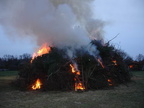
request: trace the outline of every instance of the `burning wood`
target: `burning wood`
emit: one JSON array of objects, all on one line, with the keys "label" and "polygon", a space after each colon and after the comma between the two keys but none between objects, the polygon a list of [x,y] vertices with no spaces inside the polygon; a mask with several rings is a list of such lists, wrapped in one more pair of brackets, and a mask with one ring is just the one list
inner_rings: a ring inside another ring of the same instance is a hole
[{"label": "burning wood", "polygon": [[116,67],[117,64],[117,61],[115,60],[112,61]]},{"label": "burning wood", "polygon": [[77,65],[75,64],[71,65],[73,64],[70,64],[71,70],[71,72],[77,74],[75,75],[80,75],[80,71],[77,69]]},{"label": "burning wood", "polygon": [[112,80],[110,79],[107,80],[109,85],[110,86],[114,85],[112,84]]},{"label": "burning wood", "polygon": [[129,68],[132,69],[133,67],[133,65],[129,65]]},{"label": "burning wood", "polygon": [[74,77],[75,85],[75,91],[82,90],[82,92],[85,88],[83,84],[82,85],[82,80],[81,82],[79,76],[80,78],[80,72],[77,68],[76,62],[75,64],[72,65],[71,63],[70,65],[72,73],[75,73],[75,79]]},{"label": "burning wood", "polygon": [[79,83],[75,83],[75,91],[81,90],[82,91],[86,90],[85,89],[85,88],[82,83],[83,82],[77,82]]},{"label": "burning wood", "polygon": [[[98,46],[101,55],[97,56],[99,57],[93,56],[87,52],[85,52],[81,56],[82,49],[78,49],[78,50],[75,55],[75,59],[74,57],[72,62],[67,56],[67,50],[65,49],[59,49],[55,47],[47,47],[45,44],[44,50],[42,46],[41,48],[38,52],[33,55],[36,55],[32,58],[32,62],[35,59],[35,62],[33,62],[27,64],[21,69],[19,74],[20,78],[18,79],[16,85],[17,83],[18,88],[29,89],[29,87],[31,87],[30,89],[34,90],[38,89],[49,90],[69,90],[82,91],[90,89],[94,90],[95,89],[101,89],[109,86],[113,86],[130,81],[130,75],[128,70],[127,67],[123,61],[122,57],[109,46],[101,46],[103,45]],[[35,79],[36,78],[40,78],[36,80],[34,84],[33,83]],[[44,79],[41,83],[40,79]],[[101,64],[102,68],[99,68]],[[112,60],[112,58],[116,58]],[[40,55],[45,54],[42,56]]]},{"label": "burning wood", "polygon": [[75,73],[76,71],[73,65],[71,63],[70,65],[72,73]]},{"label": "burning wood", "polygon": [[43,44],[39,50],[35,53],[32,55],[32,58],[30,62],[32,63],[34,59],[38,56],[43,56],[41,55],[46,54],[50,52],[51,50],[51,48],[47,46],[47,43]]},{"label": "burning wood", "polygon": [[99,58],[97,59],[100,64],[102,67],[102,68],[106,68],[105,67],[101,59]]},{"label": "burning wood", "polygon": [[35,80],[37,81],[32,85],[32,90],[36,90],[41,88],[42,83],[41,83],[40,79]]}]

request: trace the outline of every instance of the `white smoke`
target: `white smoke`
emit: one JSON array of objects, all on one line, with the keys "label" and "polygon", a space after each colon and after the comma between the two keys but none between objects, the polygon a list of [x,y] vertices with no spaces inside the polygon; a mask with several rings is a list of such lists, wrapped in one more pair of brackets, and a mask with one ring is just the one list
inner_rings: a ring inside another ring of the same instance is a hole
[{"label": "white smoke", "polygon": [[[8,35],[12,36],[16,35],[20,37],[30,36],[36,38],[37,43],[40,47],[43,43],[47,43],[51,46],[55,46],[59,48],[70,47],[70,48],[71,49],[67,50],[69,56],[73,56],[75,49],[79,49],[83,46],[88,46],[91,41],[91,37],[93,38],[102,40],[103,39],[102,34],[104,24],[101,20],[92,19],[92,15],[91,4],[93,0],[0,0],[0,4],[2,4],[0,9],[2,9],[0,12],[0,23],[5,29],[8,33],[12,33]],[[95,51],[97,50],[94,51],[94,47],[92,52],[97,52]],[[70,54],[71,51],[73,54]]]}]

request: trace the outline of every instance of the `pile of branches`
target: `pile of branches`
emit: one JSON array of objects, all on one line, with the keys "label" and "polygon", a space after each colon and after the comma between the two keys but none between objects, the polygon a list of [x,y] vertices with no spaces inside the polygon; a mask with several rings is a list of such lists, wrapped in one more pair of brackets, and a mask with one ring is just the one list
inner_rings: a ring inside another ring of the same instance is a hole
[{"label": "pile of branches", "polygon": [[31,90],[31,87],[34,82],[39,78],[41,80],[42,84],[41,90],[74,90],[75,79],[74,81],[75,76],[76,75],[71,72],[70,64],[74,63],[71,61],[75,61],[81,74],[80,75],[79,77],[85,88],[85,90],[91,90],[100,89],[113,88],[113,87],[123,83],[124,84],[125,84],[130,81],[130,74],[128,68],[124,62],[122,57],[121,56],[114,47],[108,44],[107,45],[103,45],[99,42],[95,40],[91,42],[92,45],[97,46],[97,48],[100,52],[99,54],[103,63],[104,67],[104,69],[100,64],[95,58],[95,57],[86,52],[82,54],[80,52],[82,51],[78,50],[76,53],[76,57],[71,60],[67,58],[66,54],[64,49],[60,49],[53,47],[52,47],[50,52],[41,56],[36,57],[33,61],[32,63],[27,63],[22,66],[20,71],[19,72],[19,76],[13,84],[16,87],[20,90]]}]

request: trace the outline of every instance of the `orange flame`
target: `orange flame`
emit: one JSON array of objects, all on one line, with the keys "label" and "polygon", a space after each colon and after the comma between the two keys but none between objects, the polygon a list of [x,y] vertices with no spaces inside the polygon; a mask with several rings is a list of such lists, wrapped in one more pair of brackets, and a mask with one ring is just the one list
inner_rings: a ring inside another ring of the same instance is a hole
[{"label": "orange flame", "polygon": [[75,74],[80,75],[80,71],[76,71],[78,72]]},{"label": "orange flame", "polygon": [[74,65],[70,64],[71,70],[73,74],[74,72],[75,76],[74,80],[75,82],[75,91],[80,90],[84,90],[85,88],[79,78],[80,74],[80,72],[77,68],[76,64],[72,64]]},{"label": "orange flame", "polygon": [[32,58],[30,62],[32,63],[34,59],[38,56],[43,56],[41,55],[46,54],[50,52],[51,50],[51,48],[47,46],[46,42],[45,44],[43,44],[39,50],[35,53],[32,55]]},{"label": "orange flame", "polygon": [[75,83],[75,91],[80,90],[84,90],[85,88],[81,82],[77,83]]},{"label": "orange flame", "polygon": [[70,65],[72,73],[75,73],[76,72],[74,67],[71,63]]},{"label": "orange flame", "polygon": [[32,88],[33,90],[40,89],[42,84],[40,80],[41,79],[37,79],[35,83],[35,84],[32,85]]},{"label": "orange flame", "polygon": [[80,71],[77,69],[76,64],[72,64],[74,65],[70,64],[71,69],[72,73],[75,73],[76,75],[80,75]]},{"label": "orange flame", "polygon": [[111,61],[115,64],[113,65],[117,65],[117,61],[115,60]]},{"label": "orange flame", "polygon": [[50,52],[51,48],[47,46],[46,42],[45,44],[41,45],[43,46],[38,50],[37,55],[40,56],[42,55]]},{"label": "orange flame", "polygon": [[110,79],[106,80],[108,81],[110,87],[111,86],[113,85],[111,80]]}]

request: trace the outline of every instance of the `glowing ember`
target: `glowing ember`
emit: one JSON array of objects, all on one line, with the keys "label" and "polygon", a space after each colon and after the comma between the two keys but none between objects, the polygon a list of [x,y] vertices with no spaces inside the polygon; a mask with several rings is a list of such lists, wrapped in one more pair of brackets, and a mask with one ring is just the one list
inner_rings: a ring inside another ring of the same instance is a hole
[{"label": "glowing ember", "polygon": [[130,65],[129,68],[133,68],[133,65]]},{"label": "glowing ember", "polygon": [[76,74],[79,75],[80,75],[80,71],[77,71]]},{"label": "glowing ember", "polygon": [[38,56],[43,56],[41,55],[46,54],[50,52],[51,50],[51,48],[47,46],[46,42],[45,44],[43,44],[39,50],[38,50],[36,54],[35,52],[32,56],[32,58],[30,62],[32,63],[34,59]]},{"label": "glowing ember", "polygon": [[110,87],[111,85],[112,87],[112,82],[109,78],[107,81],[108,81]]},{"label": "glowing ember", "polygon": [[100,59],[99,58],[97,59],[100,64],[102,67],[102,68],[106,68],[105,67]]},{"label": "glowing ember", "polygon": [[32,88],[33,90],[40,89],[42,84],[40,80],[41,79],[37,79],[35,83],[35,84],[32,85]]},{"label": "glowing ember", "polygon": [[117,65],[117,61],[115,60],[111,61],[115,64],[113,65]]}]

